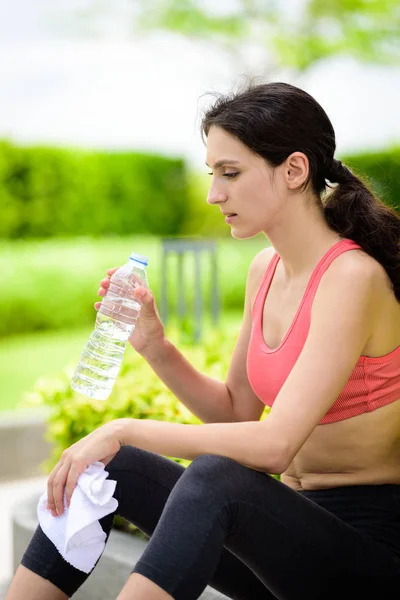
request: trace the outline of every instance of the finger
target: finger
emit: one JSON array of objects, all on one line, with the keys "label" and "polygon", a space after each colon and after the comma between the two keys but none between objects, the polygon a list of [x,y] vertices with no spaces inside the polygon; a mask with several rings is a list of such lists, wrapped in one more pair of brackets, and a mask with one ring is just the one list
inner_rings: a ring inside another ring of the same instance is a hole
[{"label": "finger", "polygon": [[101,305],[101,302],[97,302],[95,303],[94,304],[94,308],[97,310],[99,310]]},{"label": "finger", "polygon": [[155,308],[154,302],[154,298],[151,292],[147,289],[142,286],[138,286],[140,287],[135,288],[133,292],[135,296],[139,301],[142,305],[142,308],[144,308],[146,313],[149,312],[154,312]]},{"label": "finger", "polygon": [[110,276],[115,272],[117,271],[119,267],[115,267],[110,269],[109,269],[106,271],[109,276],[110,274]]},{"label": "finger", "polygon": [[106,278],[101,280],[100,285],[101,287],[108,288],[110,285],[110,278]]},{"label": "finger", "polygon": [[144,297],[145,293],[143,288],[142,287],[138,287],[133,290],[133,294],[137,300],[139,300],[142,304]]},{"label": "finger", "polygon": [[61,467],[63,466],[64,462],[61,458],[60,460],[53,469],[49,476],[47,483],[47,510],[55,510],[53,491],[54,479]]},{"label": "finger", "polygon": [[79,477],[88,465],[81,460],[77,459],[74,459],[71,465],[69,470],[65,488],[66,496],[66,501],[67,507],[69,507],[72,495],[77,483]]},{"label": "finger", "polygon": [[[67,479],[70,467],[70,463],[66,461],[66,462],[59,470],[54,478],[52,494],[53,495],[52,502],[52,512],[53,516],[59,516],[63,514],[64,510],[64,494],[65,486]],[[57,514],[53,514],[54,511]]]},{"label": "finger", "polygon": [[105,296],[107,293],[108,289],[103,288],[105,287],[100,287],[97,293],[97,295],[101,296]]}]

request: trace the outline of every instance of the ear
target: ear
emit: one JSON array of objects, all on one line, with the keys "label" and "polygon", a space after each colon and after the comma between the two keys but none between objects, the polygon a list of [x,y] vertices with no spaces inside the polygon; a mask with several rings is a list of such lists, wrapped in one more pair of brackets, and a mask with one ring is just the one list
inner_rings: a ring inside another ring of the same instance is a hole
[{"label": "ear", "polygon": [[301,186],[307,179],[309,171],[309,162],[307,157],[304,153],[298,152],[294,152],[286,159],[285,164],[285,168],[284,173],[286,181],[288,188],[294,190]]}]

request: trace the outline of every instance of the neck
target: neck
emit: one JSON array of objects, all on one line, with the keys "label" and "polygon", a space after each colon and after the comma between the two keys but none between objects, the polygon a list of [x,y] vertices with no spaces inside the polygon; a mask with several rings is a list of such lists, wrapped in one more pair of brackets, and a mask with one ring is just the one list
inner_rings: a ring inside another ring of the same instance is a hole
[{"label": "neck", "polygon": [[[310,274],[324,254],[336,243],[342,239],[338,233],[329,228],[322,211],[314,204],[308,203],[306,208],[298,202],[298,210],[291,210],[289,215],[284,215],[280,222],[275,223],[271,230],[264,232],[281,259],[284,275],[287,281],[299,279]],[[292,202],[292,208],[295,203]]]}]

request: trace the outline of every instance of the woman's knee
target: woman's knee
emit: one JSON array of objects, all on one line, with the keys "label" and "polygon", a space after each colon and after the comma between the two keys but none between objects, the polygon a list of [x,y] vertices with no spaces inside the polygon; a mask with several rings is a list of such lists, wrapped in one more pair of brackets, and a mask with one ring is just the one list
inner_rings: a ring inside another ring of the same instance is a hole
[{"label": "woman's knee", "polygon": [[207,454],[198,456],[187,468],[184,477],[185,482],[182,484],[196,490],[197,493],[204,494],[208,496],[221,496],[224,500],[229,497],[235,494],[235,490],[240,489],[243,485],[243,480],[248,474],[248,469],[232,459],[223,456],[211,454]]},{"label": "woman's knee", "polygon": [[243,473],[248,469],[243,465],[232,459],[224,456],[213,454],[203,454],[205,455],[200,455],[194,459],[187,469],[191,472],[194,472],[207,477],[212,477],[217,474],[221,476]]}]

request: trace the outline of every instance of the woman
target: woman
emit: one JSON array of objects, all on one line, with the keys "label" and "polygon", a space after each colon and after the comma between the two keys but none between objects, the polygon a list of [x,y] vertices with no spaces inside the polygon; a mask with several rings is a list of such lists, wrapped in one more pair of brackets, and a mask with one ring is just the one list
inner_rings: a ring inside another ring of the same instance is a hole
[{"label": "woman", "polygon": [[[207,203],[218,206],[236,239],[245,239],[263,232],[272,244],[255,257],[249,269],[243,322],[225,383],[198,373],[165,337],[151,291],[140,288],[135,292],[142,304],[141,316],[129,341],[179,399],[205,423],[200,425],[121,419],[106,424],[67,450],[48,478],[49,508],[54,516],[63,513],[63,490],[69,500],[80,473],[91,463],[101,459],[117,485],[118,512],[152,537],[117,600],[189,600],[198,598],[208,584],[235,600],[341,598],[367,598],[372,583],[379,582],[379,594],[369,597],[384,599],[383,584],[400,580],[400,220],[396,213],[379,202],[359,179],[335,157],[335,133],[325,112],[309,94],[287,83],[255,84],[236,94],[219,97],[203,117],[202,130],[207,139],[207,163],[213,171]],[[60,600],[71,596],[88,576],[66,563],[38,526],[8,591],[7,600]],[[187,470],[164,456],[194,459]],[[103,530],[110,532],[112,515],[102,519]],[[259,421],[266,403],[272,407],[267,419]],[[104,279],[98,295],[105,295],[110,279]],[[336,185],[325,195],[328,180]],[[270,475],[281,473],[281,482]]]}]

